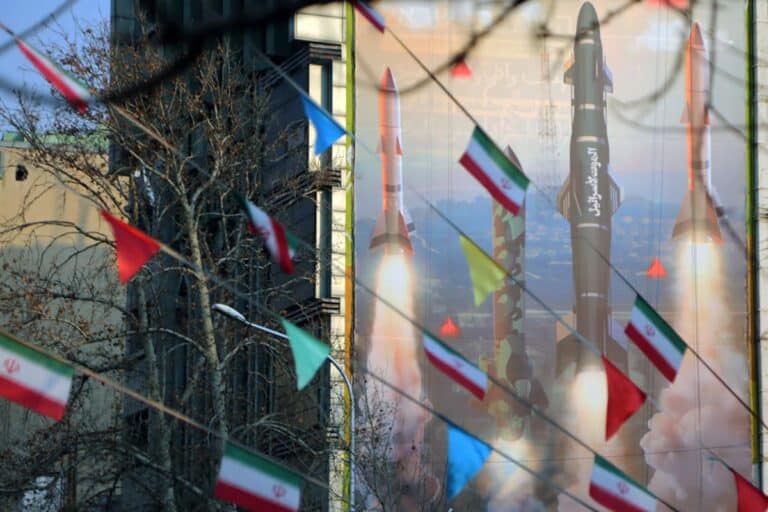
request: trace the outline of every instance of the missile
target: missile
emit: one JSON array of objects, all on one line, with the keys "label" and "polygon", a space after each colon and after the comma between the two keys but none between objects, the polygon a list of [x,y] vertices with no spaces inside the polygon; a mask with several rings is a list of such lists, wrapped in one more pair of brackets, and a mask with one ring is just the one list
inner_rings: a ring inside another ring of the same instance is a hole
[{"label": "missile", "polygon": [[693,22],[685,56],[685,103],[681,122],[687,125],[687,148],[688,188],[673,230],[672,239],[688,238],[695,242],[711,242],[721,245],[722,239],[718,219],[723,213],[716,194],[711,185],[710,174],[711,163],[710,152],[710,118],[708,106],[709,86],[709,69],[708,54],[698,23]]},{"label": "missile", "polygon": [[402,162],[403,149],[401,135],[399,93],[391,70],[387,67],[380,82],[379,102],[380,138],[378,145],[382,168],[382,210],[376,222],[369,246],[370,250],[382,246],[387,254],[403,253],[412,254],[410,234],[415,228],[403,205]]},{"label": "missile", "polygon": [[[606,121],[606,94],[613,91],[612,75],[604,60],[598,19],[592,3],[586,2],[580,8],[572,58],[567,62],[564,83],[571,85],[572,126],[569,175],[557,196],[558,211],[570,222],[572,257],[572,270],[575,296],[573,324],[578,332],[591,341],[615,364],[626,367],[626,353],[610,333],[608,297],[611,271],[606,261],[610,259],[612,224],[611,218],[620,205],[622,192],[609,172],[609,149]],[[557,376],[575,361],[577,373],[590,367],[602,368],[601,360],[573,335],[569,333],[557,342]]]}]

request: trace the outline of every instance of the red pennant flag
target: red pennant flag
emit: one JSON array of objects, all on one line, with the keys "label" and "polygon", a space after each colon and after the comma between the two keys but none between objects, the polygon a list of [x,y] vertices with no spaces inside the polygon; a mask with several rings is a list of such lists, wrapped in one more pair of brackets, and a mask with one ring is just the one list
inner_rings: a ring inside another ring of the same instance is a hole
[{"label": "red pennant flag", "polygon": [[607,441],[618,431],[625,421],[633,415],[645,402],[646,394],[641,390],[626,376],[606,358],[602,357],[606,374],[607,384],[606,440]]},{"label": "red pennant flag", "polygon": [[101,215],[110,225],[113,232],[116,246],[118,274],[121,283],[125,284],[138,272],[143,265],[159,251],[161,245],[155,240],[136,228],[115,217],[105,210],[101,210]]},{"label": "red pennant flag", "polygon": [[453,78],[472,78],[472,71],[463,59],[454,64],[451,68],[450,73]]},{"label": "red pennant flag", "polygon": [[653,279],[661,279],[667,277],[667,273],[665,268],[658,257],[654,257],[651,263],[646,271],[646,277]]},{"label": "red pennant flag", "polygon": [[444,338],[458,338],[462,336],[462,332],[459,326],[455,323],[450,315],[448,315],[439,329],[439,335]]},{"label": "red pennant flag", "polygon": [[734,475],[737,492],[737,512],[765,512],[768,507],[768,497],[764,494],[748,480],[743,477],[730,467],[729,469]]}]

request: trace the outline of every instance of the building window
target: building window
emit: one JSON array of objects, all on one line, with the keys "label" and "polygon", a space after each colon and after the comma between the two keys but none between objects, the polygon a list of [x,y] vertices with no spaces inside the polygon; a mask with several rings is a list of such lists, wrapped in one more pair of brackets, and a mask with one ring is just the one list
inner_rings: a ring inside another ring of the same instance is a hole
[{"label": "building window", "polygon": [[25,181],[28,177],[28,172],[27,168],[23,165],[20,164],[16,166],[15,176],[15,180],[18,181]]}]

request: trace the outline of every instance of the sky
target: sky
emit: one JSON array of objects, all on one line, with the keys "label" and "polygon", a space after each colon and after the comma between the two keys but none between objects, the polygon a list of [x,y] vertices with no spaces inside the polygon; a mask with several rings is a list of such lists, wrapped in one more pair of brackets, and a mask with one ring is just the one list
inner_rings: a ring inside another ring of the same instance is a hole
[{"label": "sky", "polygon": [[[551,81],[542,79],[542,47],[531,38],[532,23],[544,14],[546,2],[531,2],[495,30],[467,60],[474,73],[472,80],[458,80],[442,75],[445,85],[462,101],[500,146],[512,145],[525,171],[537,185],[559,189],[569,171],[569,145],[571,130],[570,87],[563,83],[563,65],[570,53],[580,2],[556,2],[550,28],[568,37],[547,41]],[[608,108],[608,130],[612,173],[627,194],[663,203],[680,203],[687,181],[684,125],[679,122],[683,107],[683,71],[675,67],[676,50],[686,41],[689,29],[666,8],[641,4],[601,28],[605,59],[613,74],[614,91],[609,98],[627,102],[644,96],[670,77],[673,84],[659,101],[643,111],[625,113],[650,129],[639,129],[622,121],[611,103]],[[468,201],[486,193],[458,163],[473,125],[433,83],[418,91],[401,97],[404,181],[421,192]],[[467,2],[458,2],[447,8],[442,4],[381,4],[388,24],[430,67],[442,62],[465,42],[473,11],[464,8]],[[357,68],[357,137],[375,149],[379,129],[376,93],[372,86],[389,65],[401,89],[423,77],[423,72],[392,39],[358,21]],[[717,66],[736,79],[717,74],[713,91],[716,105],[734,124],[744,124],[744,60],[738,48],[743,48],[743,11],[737,2],[724,4],[719,13]],[[714,122],[712,136],[712,181],[723,203],[735,214],[743,210],[745,163],[745,143],[739,136],[718,130]],[[357,198],[380,195],[380,166],[377,156],[358,150]],[[551,104],[554,132],[550,145],[542,138],[542,112]],[[620,0],[592,0],[599,16],[623,4]],[[358,201],[360,217],[375,217],[378,201]],[[706,32],[711,15],[702,9],[693,15]],[[474,22],[481,26],[494,14],[480,12]]]},{"label": "sky", "polygon": [[[35,35],[27,37],[27,41],[36,46],[49,42],[60,41],[60,33],[75,34],[78,21],[82,25],[89,25],[102,20],[108,20],[110,12],[110,0],[78,0],[66,11],[59,16],[55,21],[40,29]],[[62,0],[36,0],[32,1],[12,2],[13,8],[5,9],[0,14],[0,20],[12,30],[18,33],[22,32],[39,21],[62,4]],[[46,83],[14,45],[0,55],[0,68],[4,73],[4,77],[12,82],[15,87],[31,87],[44,92],[48,91]],[[0,98],[6,102],[14,97],[6,91],[0,91]],[[2,43],[8,42],[8,36],[3,33],[0,37]],[[4,130],[8,128],[0,125],[0,129]]]}]

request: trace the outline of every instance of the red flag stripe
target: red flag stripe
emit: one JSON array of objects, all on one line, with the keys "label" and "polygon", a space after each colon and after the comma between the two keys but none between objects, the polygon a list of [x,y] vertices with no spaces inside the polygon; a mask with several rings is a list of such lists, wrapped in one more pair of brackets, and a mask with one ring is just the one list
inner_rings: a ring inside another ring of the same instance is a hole
[{"label": "red flag stripe", "polygon": [[275,238],[277,252],[278,262],[283,272],[290,275],[294,270],[294,265],[290,254],[290,250],[284,230],[281,224],[270,217],[270,220]]},{"label": "red flag stripe", "polygon": [[237,487],[218,481],[215,486],[214,493],[215,497],[234,504],[250,511],[259,512],[294,512],[294,509],[282,506],[251,493],[245,491]]},{"label": "red flag stripe", "polygon": [[598,503],[615,512],[647,512],[643,509],[639,508],[596,485],[591,484],[589,490],[589,495]]},{"label": "red flag stripe", "polygon": [[638,331],[634,325],[630,323],[625,330],[626,334],[651,361],[664,376],[672,383],[675,379],[678,370],[668,364],[666,360],[642,334]]},{"label": "red flag stripe", "polygon": [[470,155],[464,153],[459,161],[480,183],[484,187],[485,187],[493,198],[514,215],[519,213],[520,205],[511,200],[485,172],[475,161]]},{"label": "red flag stripe", "polygon": [[36,391],[30,389],[14,381],[8,379],[0,375],[0,395],[6,399],[38,413],[52,418],[58,421],[64,416],[66,405],[52,400]]},{"label": "red flag stripe", "polygon": [[45,62],[41,59],[21,40],[17,38],[16,42],[19,49],[43,76],[48,81],[55,87],[78,112],[85,113],[87,109],[87,104],[77,93],[60,75],[59,70],[51,69],[49,63]]},{"label": "red flag stripe", "polygon": [[426,354],[429,361],[442,372],[465,388],[479,400],[483,400],[485,394],[485,390],[475,384],[472,380],[468,379],[465,375],[452,366],[446,363],[439,358],[435,357],[427,350]]}]

